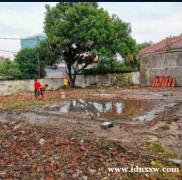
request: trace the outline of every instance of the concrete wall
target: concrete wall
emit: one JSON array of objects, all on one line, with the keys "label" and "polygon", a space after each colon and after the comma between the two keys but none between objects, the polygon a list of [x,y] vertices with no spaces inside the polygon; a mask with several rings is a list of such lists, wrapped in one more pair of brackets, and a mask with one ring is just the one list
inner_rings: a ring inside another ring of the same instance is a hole
[{"label": "concrete wall", "polygon": [[[134,84],[137,85],[139,84],[139,72],[134,72],[132,73],[125,73],[115,74],[95,75],[85,75],[87,76],[82,75],[78,75],[76,79],[75,85],[83,88],[91,86],[102,87],[102,86],[106,87],[113,86],[129,86]],[[0,80],[0,95],[7,95],[15,93],[19,93],[23,92],[34,91],[34,80],[9,80],[3,81],[5,80]],[[63,86],[63,78],[46,78],[48,79],[43,79],[37,80],[43,85],[48,84],[49,86],[47,90],[55,90]]]},{"label": "concrete wall", "polygon": [[[14,93],[26,92],[27,91],[34,91],[34,80],[12,80],[4,81],[0,80],[0,95],[6,95]],[[49,85],[48,90],[53,90],[57,89],[61,86],[63,85],[63,78],[55,78],[53,79],[42,79],[38,80],[41,84],[42,85],[48,84]]]},{"label": "concrete wall", "polygon": [[55,73],[47,73],[46,79],[47,77],[47,79],[54,78],[63,78],[63,73],[61,72],[57,72]]},{"label": "concrete wall", "polygon": [[78,86],[85,88],[85,87],[90,86],[102,87],[103,86],[107,87],[112,86],[128,86],[133,85],[131,84],[138,85],[139,83],[139,72],[134,72],[130,73],[119,73],[113,74],[95,75],[78,75],[76,78],[76,80],[75,85]]},{"label": "concrete wall", "polygon": [[132,83],[135,85],[139,85],[140,81],[139,82],[140,77],[140,73],[138,72],[134,72],[130,73],[132,74]]},{"label": "concrete wall", "polygon": [[179,52],[175,53],[169,53],[150,55],[146,55],[141,58],[140,63],[140,82],[141,86],[152,86],[153,79],[155,76],[159,76],[163,75],[166,76],[170,76],[177,79],[176,80],[177,86],[182,86],[182,52]]}]

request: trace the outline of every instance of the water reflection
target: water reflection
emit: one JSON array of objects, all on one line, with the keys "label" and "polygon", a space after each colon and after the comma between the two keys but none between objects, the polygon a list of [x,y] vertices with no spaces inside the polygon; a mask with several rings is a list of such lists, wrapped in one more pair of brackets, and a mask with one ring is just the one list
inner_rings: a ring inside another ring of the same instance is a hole
[{"label": "water reflection", "polygon": [[100,117],[102,117],[110,119],[121,119],[130,120],[134,118],[134,116],[141,114],[142,114],[143,111],[147,111],[151,109],[152,106],[157,104],[157,102],[151,101],[136,101],[132,100],[112,101],[100,101],[88,100],[80,99],[78,100],[73,100],[68,103],[60,108],[60,112],[79,111],[81,114],[86,115]]}]

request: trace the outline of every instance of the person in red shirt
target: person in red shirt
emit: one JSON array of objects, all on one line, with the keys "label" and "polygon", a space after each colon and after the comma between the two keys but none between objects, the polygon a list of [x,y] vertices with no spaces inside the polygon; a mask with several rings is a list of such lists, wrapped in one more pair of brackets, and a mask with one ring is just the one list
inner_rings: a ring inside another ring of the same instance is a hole
[{"label": "person in red shirt", "polygon": [[35,86],[35,97],[38,97],[39,95],[38,89],[39,89],[41,85],[35,78],[34,88]]}]

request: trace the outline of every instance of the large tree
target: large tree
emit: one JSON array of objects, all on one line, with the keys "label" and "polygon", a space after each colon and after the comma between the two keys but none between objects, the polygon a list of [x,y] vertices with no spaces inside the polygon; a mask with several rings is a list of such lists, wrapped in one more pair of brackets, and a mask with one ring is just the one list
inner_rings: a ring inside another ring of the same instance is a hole
[{"label": "large tree", "polygon": [[[99,10],[97,3],[93,3],[85,2],[81,3],[69,2],[58,2],[56,6],[52,8],[48,5],[46,5],[46,9],[45,24],[44,28],[46,33],[48,37],[48,41],[56,46],[56,50],[59,54],[61,59],[63,59],[66,63],[71,86],[74,87],[75,83],[76,75],[86,67],[91,64],[96,56],[101,60],[108,58],[114,57],[118,52],[125,59],[128,55],[132,55],[137,49],[135,40],[131,36],[131,27],[129,23],[125,23],[114,14],[111,18],[106,10],[105,12],[101,7]],[[83,61],[83,55],[84,57],[86,52],[88,54]],[[74,70],[73,76],[71,71],[72,67]],[[81,69],[79,64],[82,64]]]},{"label": "large tree", "polygon": [[[21,72],[21,76],[20,79],[34,79],[38,78],[38,55],[35,49],[36,48],[31,48],[33,49],[25,49],[20,51],[16,56],[14,61],[20,65],[19,68]],[[46,75],[45,69],[45,65],[44,61],[40,60],[40,76],[43,77]]]}]

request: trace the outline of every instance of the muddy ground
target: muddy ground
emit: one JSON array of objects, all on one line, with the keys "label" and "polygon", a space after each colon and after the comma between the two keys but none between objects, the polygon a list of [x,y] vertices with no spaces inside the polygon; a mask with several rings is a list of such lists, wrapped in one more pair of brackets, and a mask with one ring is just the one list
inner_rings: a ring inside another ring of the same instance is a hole
[{"label": "muddy ground", "polygon": [[[38,171],[36,166],[32,171],[32,166],[25,170],[21,167],[18,171],[17,179],[21,179],[23,175],[21,173],[25,171],[27,175],[22,179],[42,179],[50,179],[76,179],[80,180],[89,179],[148,179],[169,179],[169,175],[173,179],[178,179],[182,178],[181,174],[165,174],[161,175],[149,174],[128,174],[108,173],[107,167],[128,166],[132,163],[150,167],[151,160],[157,161],[164,166],[170,166],[163,162],[164,157],[182,159],[182,102],[182,88],[142,88],[134,87],[132,88],[114,88],[90,90],[80,90],[79,92],[69,91],[66,95],[66,99],[57,98],[53,104],[45,103],[41,105],[11,107],[1,112],[0,123],[1,121],[1,134],[4,138],[1,142],[1,148],[6,149],[6,136],[2,133],[12,132],[7,141],[10,147],[14,142],[18,147],[17,143],[23,143],[30,140],[30,134],[36,131],[37,135],[33,146],[39,146],[39,142],[41,138],[46,141],[46,137],[52,144],[48,147],[54,150],[47,156],[47,151],[43,153],[45,157],[53,159],[49,161],[45,161],[44,166],[42,171]],[[69,151],[72,146],[76,147],[79,146],[79,150],[71,152],[68,156],[70,159],[61,158],[57,162],[51,155],[59,154],[57,151],[58,146],[62,147],[66,141]],[[0,168],[0,177],[5,178],[9,177],[16,178],[6,172],[9,168],[8,163],[14,161],[10,160],[7,164],[5,159],[3,168]],[[71,159],[78,163],[78,167],[64,169],[64,163],[70,163]],[[48,145],[43,149],[43,145],[35,150],[36,157],[31,158],[37,161],[37,157],[41,156],[41,152],[46,149]],[[105,129],[101,128],[102,122],[111,122],[115,126]],[[7,153],[1,153],[1,157],[13,155],[14,151]],[[156,146],[160,145],[160,149],[151,149],[152,145]],[[44,169],[49,167],[54,169],[52,173]],[[83,146],[79,143],[85,138],[86,142]],[[20,141],[12,140],[14,136],[21,139]],[[81,153],[85,160],[79,157]],[[91,151],[89,150],[88,146],[92,146]],[[59,162],[63,159],[63,165]],[[77,153],[78,158],[74,159]],[[47,132],[49,136],[45,137]],[[29,160],[31,165],[33,161]],[[59,91],[56,96],[60,95]],[[59,135],[60,131],[64,132]],[[21,134],[22,130],[25,134]],[[11,171],[16,171],[16,168]],[[98,151],[100,155],[97,155]],[[26,133],[28,131],[32,132]]]}]

